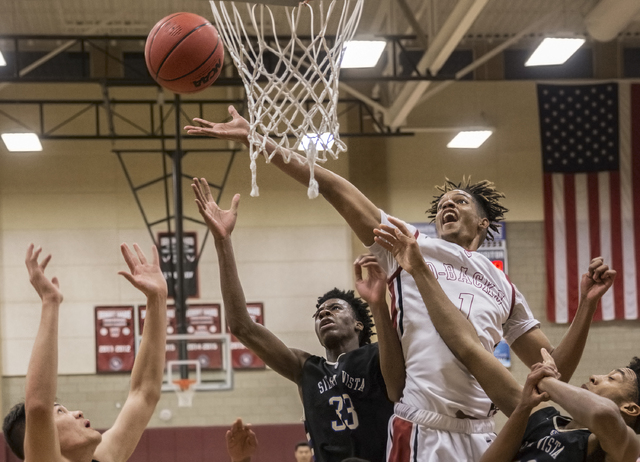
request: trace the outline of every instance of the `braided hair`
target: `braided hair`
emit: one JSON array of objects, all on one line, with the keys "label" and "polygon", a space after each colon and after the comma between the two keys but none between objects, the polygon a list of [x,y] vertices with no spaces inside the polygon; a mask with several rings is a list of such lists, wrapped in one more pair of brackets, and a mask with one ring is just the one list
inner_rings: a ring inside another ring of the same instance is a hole
[{"label": "braided hair", "polygon": [[494,183],[487,180],[483,180],[476,183],[471,183],[471,178],[463,176],[462,182],[456,183],[445,177],[445,181],[444,185],[435,187],[441,194],[435,195],[430,207],[426,212],[434,223],[438,209],[438,205],[443,195],[449,191],[460,190],[467,192],[473,197],[479,206],[482,213],[490,222],[489,228],[487,231],[487,240],[493,240],[493,232],[498,232],[499,222],[504,220],[504,214],[509,211],[499,202],[506,195],[496,190]]}]

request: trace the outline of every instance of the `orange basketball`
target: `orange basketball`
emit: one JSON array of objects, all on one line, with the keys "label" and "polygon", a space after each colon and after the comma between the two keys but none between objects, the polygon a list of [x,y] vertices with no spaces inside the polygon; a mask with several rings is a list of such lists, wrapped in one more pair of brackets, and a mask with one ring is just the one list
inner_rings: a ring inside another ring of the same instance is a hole
[{"label": "orange basketball", "polygon": [[195,14],[182,12],[170,15],[159,21],[153,28],[148,36],[145,47],[145,59],[147,67],[152,77],[163,87],[176,93],[194,93],[209,87],[218,77],[222,68],[224,57],[224,47],[216,29],[207,19]]}]

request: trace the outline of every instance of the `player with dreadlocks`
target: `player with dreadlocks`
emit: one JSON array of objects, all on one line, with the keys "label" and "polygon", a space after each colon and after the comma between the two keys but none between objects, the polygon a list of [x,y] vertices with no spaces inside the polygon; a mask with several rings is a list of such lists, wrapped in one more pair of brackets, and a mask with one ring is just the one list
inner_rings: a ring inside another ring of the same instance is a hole
[{"label": "player with dreadlocks", "polygon": [[[365,259],[356,261],[357,289],[368,302],[376,320],[378,337],[387,335],[390,344],[395,339],[396,355],[388,361],[379,352],[377,343],[371,344],[373,323],[366,303],[354,295],[354,291],[345,291],[335,288],[318,298],[313,318],[318,339],[325,350],[326,358],[287,346],[264,326],[253,322],[248,313],[242,287],[238,277],[231,239],[236,220],[239,195],[234,196],[230,210],[221,210],[213,199],[207,181],[194,179],[193,188],[199,210],[214,237],[220,271],[220,282],[227,323],[232,333],[277,373],[297,384],[304,411],[306,429],[316,462],[339,462],[350,457],[358,457],[373,462],[384,462],[386,454],[387,423],[393,412],[393,400],[399,399],[404,381],[404,372],[400,342],[394,334],[385,297],[385,275],[380,271],[370,270],[367,279],[362,279],[362,268],[372,263]],[[380,366],[396,368],[395,381],[385,384]]]},{"label": "player with dreadlocks", "polygon": [[[340,213],[363,244],[369,248],[390,278],[392,309],[405,360],[406,380],[402,398],[395,408],[395,415],[390,425],[389,460],[397,461],[449,462],[455,460],[477,461],[495,437],[493,418],[495,408],[475,379],[450,351],[435,330],[413,278],[397,264],[391,253],[374,241],[374,231],[380,224],[389,225],[388,215],[377,207],[349,181],[317,165],[314,170],[320,193]],[[561,343],[553,348],[529,309],[523,296],[491,262],[476,251],[486,238],[491,238],[506,210],[498,201],[503,197],[488,180],[474,183],[465,178],[459,185],[447,180],[429,211],[434,219],[439,239],[431,239],[407,225],[417,237],[423,257],[452,302],[463,311],[475,328],[484,348],[491,352],[503,336],[527,367],[542,361],[540,350],[545,347],[552,355],[564,381],[568,381],[575,371],[583,351],[595,306],[581,309]],[[248,146],[249,123],[231,106],[232,121],[218,124],[195,118],[199,126],[185,126],[189,134],[204,135],[240,142]],[[282,156],[273,156],[271,163],[305,186],[309,181],[309,170],[305,157],[291,152],[292,161],[287,164]],[[606,268],[600,258],[591,261],[590,274],[599,282]],[[380,352],[393,358],[386,350],[390,343],[379,338]],[[268,155],[276,151],[276,144],[268,142],[266,148]],[[388,385],[392,381],[384,375]]]}]

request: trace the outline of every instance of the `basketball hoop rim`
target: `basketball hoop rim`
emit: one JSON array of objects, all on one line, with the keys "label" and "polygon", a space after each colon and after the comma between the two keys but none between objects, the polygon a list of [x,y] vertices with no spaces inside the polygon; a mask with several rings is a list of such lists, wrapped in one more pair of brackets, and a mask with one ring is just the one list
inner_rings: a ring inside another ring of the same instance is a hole
[{"label": "basketball hoop rim", "polygon": [[193,379],[185,378],[187,379],[180,379],[172,380],[173,385],[178,388],[183,392],[191,390],[193,385],[197,384],[197,380]]}]

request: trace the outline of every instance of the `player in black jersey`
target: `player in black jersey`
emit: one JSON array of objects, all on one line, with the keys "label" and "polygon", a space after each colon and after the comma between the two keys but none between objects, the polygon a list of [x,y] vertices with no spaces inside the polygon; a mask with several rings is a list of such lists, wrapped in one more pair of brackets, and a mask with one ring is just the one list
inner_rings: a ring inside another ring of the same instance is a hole
[{"label": "player in black jersey", "polygon": [[31,283],[42,300],[41,319],[30,359],[26,377],[25,402],[15,405],[4,419],[3,432],[8,445],[19,458],[31,462],[126,462],[135,449],[151,417],[160,398],[163,372],[165,362],[167,285],[160,269],[158,253],[154,246],[152,262],[148,262],[140,248],[134,243],[134,253],[125,243],[120,247],[130,272],[118,272],[147,297],[147,316],[140,346],[133,368],[129,394],[113,426],[102,434],[92,427],[81,411],[70,411],[60,404],[54,402],[57,388],[58,356],[58,311],[63,298],[56,278],[49,279],[43,274],[52,256],[39,260],[41,248],[35,249],[32,243],[27,250],[26,263]]},{"label": "player in black jersey", "polygon": [[[449,348],[476,378],[487,394],[510,418],[498,436],[485,453],[480,462],[531,462],[596,461],[635,462],[640,455],[640,443],[634,433],[640,433],[640,358],[635,358],[627,368],[617,369],[604,376],[592,376],[588,383],[579,388],[560,381],[553,360],[546,350],[542,349],[544,363],[533,365],[524,387],[520,387],[511,375],[492,354],[485,350],[480,343],[474,328],[450,301],[423,260],[416,240],[399,220],[389,219],[398,229],[382,225],[376,232],[376,241],[393,253],[400,266],[413,276],[428,309],[432,322]],[[591,261],[588,274],[583,275],[581,285],[582,309],[595,311],[598,301],[611,286],[616,274],[605,265],[600,257]],[[573,418],[561,416],[555,408],[549,406],[531,413],[541,402],[550,399],[561,405]]]},{"label": "player in black jersey", "polygon": [[[319,298],[314,317],[316,334],[326,353],[326,359],[287,346],[262,325],[253,322],[247,313],[244,295],[238,276],[230,237],[236,222],[239,194],[233,198],[230,210],[221,210],[213,199],[206,180],[194,179],[193,187],[198,208],[214,237],[219,262],[221,287],[227,321],[231,332],[276,372],[297,384],[303,404],[307,432],[317,462],[339,462],[346,458],[355,456],[374,462],[383,462],[386,456],[387,424],[393,410],[392,401],[400,398],[404,384],[404,364],[400,342],[394,332],[385,300],[386,282],[384,274],[367,259],[356,262],[358,292],[369,302],[376,321],[378,338],[389,338],[387,344],[396,353],[390,357],[380,353],[377,344],[370,344],[372,322],[365,303],[354,296],[353,291],[346,292],[335,289]],[[369,267],[369,277],[362,279],[361,267]],[[381,369],[381,363],[385,373],[386,385]]]}]

